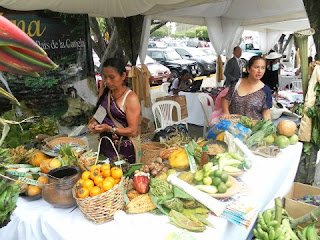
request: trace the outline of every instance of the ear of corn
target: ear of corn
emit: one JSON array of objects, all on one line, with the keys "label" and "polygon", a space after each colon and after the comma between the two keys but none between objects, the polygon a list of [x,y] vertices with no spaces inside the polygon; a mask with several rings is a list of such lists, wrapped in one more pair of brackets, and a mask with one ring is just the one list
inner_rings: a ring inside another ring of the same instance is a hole
[{"label": "ear of corn", "polygon": [[131,200],[126,207],[126,212],[129,213],[133,214],[138,213],[143,213],[151,211],[155,209],[156,209],[156,207],[148,194],[144,194],[140,195]]}]

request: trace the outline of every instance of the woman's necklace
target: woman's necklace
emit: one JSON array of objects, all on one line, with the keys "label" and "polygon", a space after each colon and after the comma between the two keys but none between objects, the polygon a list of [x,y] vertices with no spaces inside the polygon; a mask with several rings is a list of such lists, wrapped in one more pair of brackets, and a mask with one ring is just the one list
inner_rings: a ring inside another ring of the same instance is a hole
[{"label": "woman's necklace", "polygon": [[116,101],[116,100],[121,98],[123,96],[127,89],[127,87],[125,87],[122,93],[117,97],[113,96],[114,100]]}]

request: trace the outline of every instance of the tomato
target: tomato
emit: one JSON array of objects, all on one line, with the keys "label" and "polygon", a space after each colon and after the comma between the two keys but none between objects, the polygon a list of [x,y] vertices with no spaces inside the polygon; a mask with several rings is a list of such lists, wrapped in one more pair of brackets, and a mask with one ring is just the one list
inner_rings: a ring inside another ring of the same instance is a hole
[{"label": "tomato", "polygon": [[97,196],[98,195],[102,192],[100,188],[101,187],[95,186],[90,189],[90,193],[89,193],[91,197]]},{"label": "tomato", "polygon": [[89,190],[86,188],[82,188],[84,187],[80,188],[77,190],[77,196],[80,198],[85,198],[89,196]]},{"label": "tomato", "polygon": [[84,171],[82,174],[81,178],[85,180],[88,179],[89,179],[90,175],[90,171]]},{"label": "tomato", "polygon": [[90,188],[94,187],[94,182],[90,179],[86,179],[85,181],[84,179],[83,186],[84,187],[88,189],[92,189]]},{"label": "tomato", "polygon": [[115,179],[120,179],[123,175],[122,169],[118,167],[112,167],[111,170],[111,176]]},{"label": "tomato", "polygon": [[100,170],[102,172],[106,171],[107,170],[111,171],[110,170],[110,164],[103,163],[105,164],[101,165]]},{"label": "tomato", "polygon": [[95,177],[94,180],[95,185],[98,186],[104,181],[104,178],[100,175],[99,175]]},{"label": "tomato", "polygon": [[107,179],[105,179],[102,183],[102,187],[104,191],[107,191],[113,188],[114,184],[114,181],[111,181]]}]

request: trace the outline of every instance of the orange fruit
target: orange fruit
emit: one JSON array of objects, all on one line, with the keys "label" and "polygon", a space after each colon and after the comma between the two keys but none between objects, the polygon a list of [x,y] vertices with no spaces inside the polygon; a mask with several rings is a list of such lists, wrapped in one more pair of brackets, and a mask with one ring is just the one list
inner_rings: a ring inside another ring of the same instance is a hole
[{"label": "orange fruit", "polygon": [[96,186],[99,186],[104,180],[104,178],[100,175],[97,176],[93,179]]},{"label": "orange fruit", "polygon": [[85,198],[89,196],[89,190],[86,188],[82,187],[78,189],[77,192],[77,196],[80,198]]},{"label": "orange fruit", "polygon": [[111,176],[115,179],[120,179],[123,175],[122,169],[118,167],[112,167],[111,170]]},{"label": "orange fruit", "polygon": [[110,169],[104,169],[102,172],[102,176],[106,178],[106,177],[110,177],[111,173]]},{"label": "orange fruit", "polygon": [[105,163],[101,165],[100,170],[102,172],[103,172],[107,170],[111,171],[110,170],[110,164],[107,164]]},{"label": "orange fruit", "polygon": [[92,172],[88,171],[84,171],[82,174],[81,178],[85,180],[90,178],[90,173]]},{"label": "orange fruit", "polygon": [[89,189],[90,190],[93,186],[94,188],[94,184],[93,180],[89,179],[85,179],[87,180],[84,180],[83,185],[83,187]]},{"label": "orange fruit", "polygon": [[98,176],[100,175],[100,170],[99,169],[95,169],[91,171],[90,172],[90,178],[93,180]]},{"label": "orange fruit", "polygon": [[114,181],[110,181],[107,179],[105,179],[102,183],[102,189],[105,191],[107,191],[113,188],[114,184]]},{"label": "orange fruit", "polygon": [[46,174],[50,171],[49,166],[50,159],[46,159],[42,160],[40,164],[40,168],[41,172],[46,173]]},{"label": "orange fruit", "polygon": [[121,178],[117,178],[119,179],[115,179],[115,184],[118,184],[120,182]]},{"label": "orange fruit", "polygon": [[27,196],[35,196],[41,193],[41,188],[39,186],[29,185],[28,184],[27,191]]},{"label": "orange fruit", "polygon": [[48,162],[50,163],[48,164],[50,169],[53,169],[61,167],[61,163],[58,159],[54,158]]},{"label": "orange fruit", "polygon": [[90,172],[93,172],[97,170],[100,171],[100,166],[96,165],[92,165],[90,168]]},{"label": "orange fruit", "polygon": [[113,183],[114,186],[115,182],[115,179],[111,177],[107,177],[103,180],[105,181],[109,181]]},{"label": "orange fruit", "polygon": [[93,197],[100,194],[102,192],[100,188],[101,187],[95,186],[91,188],[90,191],[90,196]]},{"label": "orange fruit", "polygon": [[82,187],[85,180],[81,178],[81,179],[78,180],[76,184],[77,187]]},{"label": "orange fruit", "polygon": [[48,178],[44,176],[40,176],[37,180],[40,184],[40,185],[44,184],[48,184],[49,180]]}]

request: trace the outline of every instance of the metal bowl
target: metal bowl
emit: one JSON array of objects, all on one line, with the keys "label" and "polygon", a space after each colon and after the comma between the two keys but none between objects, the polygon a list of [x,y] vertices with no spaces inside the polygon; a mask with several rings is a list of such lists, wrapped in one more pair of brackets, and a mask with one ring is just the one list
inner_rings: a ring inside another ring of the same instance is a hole
[{"label": "metal bowl", "polygon": [[75,200],[72,195],[72,189],[74,185],[80,178],[81,174],[79,168],[72,166],[63,167],[51,170],[48,174],[49,176],[49,183],[44,185],[42,188],[42,196],[44,200],[51,204],[55,207],[60,208],[68,208],[73,206],[76,204]]}]

